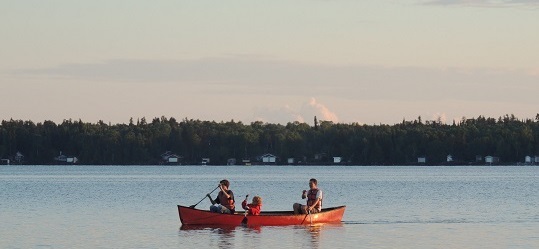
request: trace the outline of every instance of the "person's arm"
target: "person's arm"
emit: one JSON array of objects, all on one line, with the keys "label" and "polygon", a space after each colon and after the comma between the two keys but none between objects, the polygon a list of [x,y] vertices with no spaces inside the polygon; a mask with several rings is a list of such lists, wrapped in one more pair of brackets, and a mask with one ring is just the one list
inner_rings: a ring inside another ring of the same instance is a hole
[{"label": "person's arm", "polygon": [[303,199],[307,198],[307,190],[303,190],[302,196],[302,200]]},{"label": "person's arm", "polygon": [[229,190],[226,192],[224,192],[226,198],[230,200],[230,199],[234,201],[234,195],[232,191],[233,190]]},{"label": "person's arm", "polygon": [[315,209],[313,208],[319,203],[321,199],[319,198],[317,198],[315,202],[314,201],[313,205],[308,207],[309,210]]},{"label": "person's arm", "polygon": [[249,209],[249,205],[248,207],[247,202],[249,195],[247,194],[243,202],[242,203],[242,207],[244,210],[248,210]]},{"label": "person's arm", "polygon": [[[212,199],[210,194],[209,193],[205,196],[207,196],[212,204],[212,205],[216,204],[216,201]],[[215,199],[218,200],[218,198]]]},{"label": "person's arm", "polygon": [[220,194],[222,193],[228,200],[230,196],[228,192],[231,190],[226,190],[226,191],[224,190],[222,185],[219,186],[221,190],[219,193]]}]

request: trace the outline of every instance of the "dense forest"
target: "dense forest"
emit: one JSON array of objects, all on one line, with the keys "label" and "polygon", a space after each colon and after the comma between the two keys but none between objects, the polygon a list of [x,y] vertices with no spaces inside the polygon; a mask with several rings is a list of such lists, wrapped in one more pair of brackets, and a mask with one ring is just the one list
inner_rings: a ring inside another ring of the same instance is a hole
[{"label": "dense forest", "polygon": [[313,124],[292,122],[285,125],[257,122],[246,124],[234,121],[218,122],[183,119],[180,123],[174,118],[155,118],[149,123],[144,117],[134,122],[132,118],[128,124],[85,123],[81,121],[64,120],[60,125],[48,120],[37,124],[31,121],[14,120],[2,121],[0,128],[0,158],[23,164],[57,164],[54,158],[61,154],[77,156],[79,164],[96,165],[156,165],[162,163],[161,156],[164,152],[169,151],[181,156],[181,164],[200,164],[202,158],[209,158],[212,165],[225,165],[231,157],[241,162],[245,157],[255,162],[260,155],[270,153],[277,156],[277,164],[287,164],[287,158],[295,158],[295,163],[320,164],[333,164],[333,157],[342,157],[342,163],[350,165],[405,165],[418,163],[418,157],[425,157],[427,165],[447,164],[447,155],[452,155],[455,164],[475,164],[477,156],[493,156],[499,158],[501,164],[515,164],[524,161],[525,156],[539,155],[539,113],[534,119],[519,120],[513,115],[506,115],[497,119],[481,117],[460,120],[451,124],[444,124],[440,120],[422,121],[420,117],[412,121],[404,120],[400,123],[392,125],[363,125],[355,123],[345,124],[314,120]]}]

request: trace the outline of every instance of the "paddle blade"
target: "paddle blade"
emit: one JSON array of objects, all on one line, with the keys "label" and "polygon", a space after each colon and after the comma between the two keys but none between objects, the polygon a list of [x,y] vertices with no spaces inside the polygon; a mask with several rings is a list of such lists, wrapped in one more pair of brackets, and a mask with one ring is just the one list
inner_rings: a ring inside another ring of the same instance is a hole
[{"label": "paddle blade", "polygon": [[244,217],[241,222],[242,225],[246,225],[248,221],[247,217],[248,211],[246,210],[244,214]]}]

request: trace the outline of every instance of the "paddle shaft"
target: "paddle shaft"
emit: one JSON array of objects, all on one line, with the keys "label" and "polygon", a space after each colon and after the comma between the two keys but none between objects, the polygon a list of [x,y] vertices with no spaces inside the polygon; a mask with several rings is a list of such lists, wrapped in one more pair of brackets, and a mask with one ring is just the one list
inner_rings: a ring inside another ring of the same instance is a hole
[{"label": "paddle shaft", "polygon": [[[207,196],[205,196],[205,197],[195,204],[189,207],[193,208],[205,199]],[[219,188],[219,186],[218,186],[212,190],[209,194],[213,193],[215,190]]]},{"label": "paddle shaft", "polygon": [[[244,218],[242,220],[241,224],[246,225],[248,221],[247,214],[248,216],[248,210],[249,212],[248,208],[246,211],[245,209]],[[249,194],[247,194],[245,198],[245,200],[246,202],[249,196]]]}]

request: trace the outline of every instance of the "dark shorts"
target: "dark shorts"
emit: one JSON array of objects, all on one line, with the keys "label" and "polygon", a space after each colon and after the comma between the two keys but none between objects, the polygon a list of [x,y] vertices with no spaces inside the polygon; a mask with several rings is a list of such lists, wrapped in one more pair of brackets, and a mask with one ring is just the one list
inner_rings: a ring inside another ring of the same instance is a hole
[{"label": "dark shorts", "polygon": [[234,210],[231,210],[224,206],[220,205],[214,205],[210,206],[210,212],[221,213],[225,214],[223,213],[229,214],[234,213]]}]

